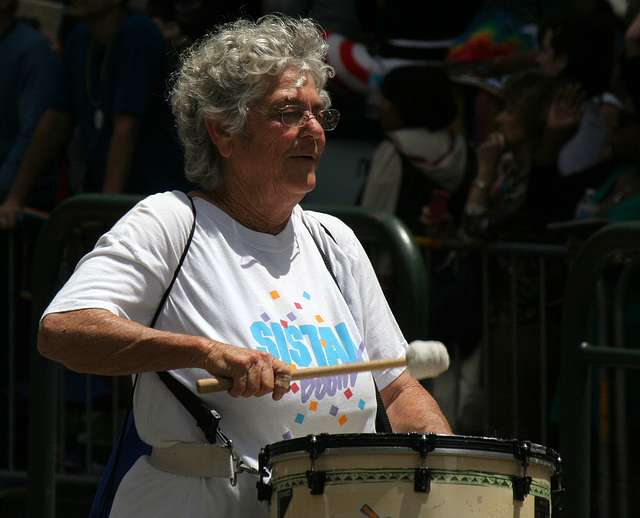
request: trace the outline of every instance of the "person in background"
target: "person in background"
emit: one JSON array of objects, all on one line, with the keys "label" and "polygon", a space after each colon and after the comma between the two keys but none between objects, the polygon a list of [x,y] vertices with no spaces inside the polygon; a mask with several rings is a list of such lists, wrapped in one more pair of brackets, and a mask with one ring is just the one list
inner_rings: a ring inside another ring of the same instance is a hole
[{"label": "person in background", "polygon": [[[18,0],[1,0],[0,5],[0,203],[5,200],[12,187],[34,131],[51,98],[51,82],[56,72],[56,60],[49,42],[43,34],[15,18],[15,14],[19,4]],[[50,167],[50,173],[45,175],[31,193],[29,204],[44,210],[49,210],[53,204],[56,181],[54,169]]]},{"label": "person in background", "polygon": [[53,101],[40,119],[16,179],[0,209],[0,225],[7,228],[14,226],[36,182],[65,149],[77,127],[86,162],[83,190],[89,192],[148,194],[175,188],[185,190],[191,188],[182,175],[183,157],[175,132],[173,120],[165,99],[167,81],[173,68],[166,44],[158,27],[143,15],[129,10],[124,0],[107,3],[97,0],[75,1],[72,6],[73,14],[81,20],[66,38]]},{"label": "person in background", "polygon": [[[439,238],[454,235],[468,190],[468,175],[473,172],[473,155],[464,137],[454,129],[457,107],[451,82],[444,67],[435,66],[405,66],[392,69],[383,79],[378,103],[380,123],[387,136],[374,152],[361,200],[361,206],[387,211],[399,217],[415,235]],[[466,277],[463,283],[457,282],[461,277],[475,271],[468,261],[456,261],[456,278],[452,280],[449,255],[434,251],[430,257],[434,268],[429,283],[429,332],[447,345],[453,368],[433,382],[434,389],[441,386],[438,380],[454,376],[460,359],[459,351],[476,348],[478,341],[475,333],[467,340],[466,332],[476,328],[475,322],[468,320],[461,327],[455,323],[458,315],[469,315],[465,304],[474,304],[475,298],[468,293],[474,280]],[[476,428],[470,424],[476,414],[465,407],[466,419],[458,419],[456,396],[442,390],[438,400],[450,423],[463,433]],[[385,258],[381,257],[376,269],[384,288],[391,279]],[[452,313],[451,304],[456,307]],[[481,406],[475,405],[476,412]]]},{"label": "person in background", "polygon": [[610,158],[607,162],[611,174],[599,187],[596,191],[592,201],[597,205],[597,216],[613,221],[619,221],[640,220],[640,122],[635,112],[624,110],[619,113],[614,129],[608,152]]},{"label": "person in background", "polygon": [[[44,34],[16,18],[19,0],[0,0],[0,204],[4,201],[13,185],[31,137],[42,114],[48,105],[51,81],[55,74],[56,60],[50,43]],[[29,299],[20,296],[21,291],[28,292],[30,285],[29,267],[34,243],[42,224],[40,218],[29,217],[22,232],[4,232],[0,215],[0,336],[0,348],[5,358],[0,367],[0,389],[5,395],[15,391],[15,380],[22,381],[29,374],[29,358],[30,314],[31,308]],[[54,203],[57,179],[55,170],[52,166],[34,187],[27,201],[31,207],[44,211],[50,210]],[[17,433],[12,437],[18,442],[14,446],[16,466],[21,466],[25,459],[19,452],[25,452],[27,448],[25,435]],[[27,401],[18,399],[13,415],[27,415]],[[15,432],[4,425],[0,431],[0,444],[11,444],[8,435]],[[10,415],[7,408],[8,398],[3,397],[0,401],[0,413],[6,416]],[[16,347],[10,362],[6,355],[10,353],[12,339]]]},{"label": "person in background", "polygon": [[372,35],[362,29],[356,6],[356,0],[262,0],[262,8],[265,13],[271,13],[278,12],[293,16],[308,16],[314,19],[322,26],[324,31],[330,33],[337,33],[351,41],[366,44],[371,43]]},{"label": "person in background", "polygon": [[[462,243],[472,247],[495,241],[522,241],[539,239],[540,229],[535,204],[530,207],[528,189],[536,154],[545,130],[549,111],[557,88],[556,81],[534,69],[511,75],[499,92],[503,107],[495,117],[495,129],[477,148],[477,170],[469,190],[458,235]],[[504,256],[490,255],[490,261],[482,266],[480,254],[469,253],[461,268],[454,269],[448,283],[442,282],[444,294],[450,285],[459,287],[452,298],[436,310],[440,321],[447,318],[447,314],[456,314],[458,333],[462,336],[458,340],[462,361],[459,368],[460,376],[456,384],[446,384],[447,377],[434,380],[433,392],[442,401],[447,393],[459,394],[458,406],[454,409],[457,420],[450,418],[450,422],[469,421],[469,415],[484,401],[479,401],[477,393],[486,388],[490,399],[486,413],[475,417],[475,429],[487,417],[489,426],[499,431],[514,417],[502,394],[511,387],[511,376],[518,376],[519,383],[526,387],[526,393],[536,394],[531,384],[540,382],[526,373],[512,371],[506,359],[510,358],[510,343],[501,329],[502,323],[509,321],[504,314],[510,294],[511,264]],[[535,271],[535,261],[518,261],[517,277],[519,293],[530,294],[529,287]],[[530,343],[536,334],[527,332],[525,340],[521,340],[518,350],[519,358],[534,361],[538,349]],[[522,297],[521,318],[518,323],[521,329],[529,330],[532,300]],[[538,417],[532,412],[518,422],[525,434],[535,429],[532,424]],[[505,372],[504,376],[482,377],[483,354],[494,372]],[[482,267],[487,267],[489,292],[482,292]],[[454,331],[441,324],[440,329],[434,336],[441,340]],[[484,330],[490,339],[482,351],[479,346]],[[483,308],[491,312],[486,319]],[[483,296],[489,299],[488,305],[483,303]]]},{"label": "person in background", "polygon": [[164,38],[174,56],[177,58],[183,50],[193,43],[187,35],[183,31],[178,21],[178,16],[176,7],[173,1],[165,0],[149,0],[146,4],[144,13],[153,21],[156,23],[161,30]]},{"label": "person in background", "polygon": [[[452,127],[458,113],[452,85],[445,69],[439,66],[415,66],[411,65],[392,69],[385,77],[381,85],[381,95],[378,103],[380,123],[387,136],[375,149],[361,198],[361,206],[379,209],[395,214],[416,234],[424,234],[423,209],[437,196],[442,196],[448,205],[442,207],[445,213],[457,215],[464,202],[464,188],[469,159],[465,138]],[[445,222],[444,214],[432,215],[435,229]]]},{"label": "person in background", "polygon": [[601,160],[606,142],[606,120],[602,107],[611,105],[618,106],[618,102],[608,91],[611,84],[615,54],[614,45],[615,33],[612,13],[599,10],[571,9],[557,14],[541,27],[538,34],[540,46],[536,61],[544,74],[574,84],[582,90],[585,100],[581,118],[575,126],[549,123],[535,161],[542,166],[555,165],[563,177],[583,171]]},{"label": "person in background", "polygon": [[257,18],[264,13],[261,0],[227,0],[221,2],[194,0],[147,0],[144,13],[159,25],[173,53],[177,55],[182,51],[212,30],[215,25],[242,17]]},{"label": "person in background", "polygon": [[471,185],[466,203],[461,234],[463,241],[494,239],[507,239],[517,236],[521,238],[526,229],[523,224],[531,214],[526,211],[527,192],[529,173],[546,127],[548,113],[555,92],[556,82],[535,71],[526,71],[510,77],[501,91],[503,108],[496,117],[497,130],[477,147],[477,173]]},{"label": "person in background", "polygon": [[177,191],[152,195],[133,208],[86,256],[42,316],[38,341],[40,353],[75,370],[106,375],[137,375],[134,397],[135,424],[141,438],[153,448],[151,456],[141,456],[121,482],[110,514],[120,518],[153,516],[226,517],[230,516],[263,517],[269,514],[267,505],[256,498],[256,476],[241,472],[234,487],[229,480],[229,451],[218,443],[213,444],[163,383],[156,371],[171,371],[166,374],[195,394],[197,380],[211,376],[231,378],[229,393],[200,394],[201,402],[221,416],[219,427],[233,442],[234,450],[244,464],[256,469],[259,450],[270,443],[311,434],[375,432],[377,386],[394,432],[452,433],[434,398],[403,367],[341,379],[347,386],[334,393],[322,379],[290,384],[291,369],[403,355],[407,345],[389,309],[366,254],[352,231],[337,218],[302,210],[298,203],[315,187],[317,166],[326,144],[325,132],[335,129],[340,113],[331,108],[326,86],[333,69],[325,62],[327,45],[314,21],[275,15],[223,25],[202,40],[184,58],[170,97],[185,151],[187,178],[201,187],[188,195]]}]

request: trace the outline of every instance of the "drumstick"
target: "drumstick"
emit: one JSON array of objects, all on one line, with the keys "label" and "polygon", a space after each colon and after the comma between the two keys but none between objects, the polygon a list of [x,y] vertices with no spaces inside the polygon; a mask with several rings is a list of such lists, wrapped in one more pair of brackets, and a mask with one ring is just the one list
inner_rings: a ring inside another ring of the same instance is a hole
[{"label": "drumstick", "polygon": [[[373,360],[364,362],[356,362],[344,364],[293,370],[290,378],[279,380],[287,384],[291,381],[370,371],[375,371],[398,367],[407,366],[410,375],[417,379],[434,378],[449,368],[449,356],[446,348],[441,342],[415,340],[409,345],[405,357]],[[227,391],[233,386],[233,380],[229,378],[208,378],[197,380],[197,392],[204,393]]]}]

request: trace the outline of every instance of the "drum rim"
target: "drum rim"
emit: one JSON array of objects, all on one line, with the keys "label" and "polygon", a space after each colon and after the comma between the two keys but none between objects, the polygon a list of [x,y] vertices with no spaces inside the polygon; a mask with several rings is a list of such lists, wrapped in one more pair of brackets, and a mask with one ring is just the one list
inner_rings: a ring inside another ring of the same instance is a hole
[{"label": "drum rim", "polygon": [[477,457],[489,458],[507,458],[520,460],[516,454],[517,449],[525,449],[529,463],[539,464],[554,469],[556,473],[560,471],[561,460],[559,454],[549,447],[526,441],[472,436],[405,433],[380,434],[376,433],[364,433],[362,434],[329,434],[311,435],[281,441],[267,445],[261,454],[265,466],[270,466],[272,463],[309,454],[308,447],[311,438],[315,437],[321,444],[323,454],[338,454],[343,452],[352,454],[373,453],[388,453],[399,450],[408,453],[419,454],[411,443],[421,436],[436,443],[435,449],[426,455],[459,455],[463,453],[475,452]]}]

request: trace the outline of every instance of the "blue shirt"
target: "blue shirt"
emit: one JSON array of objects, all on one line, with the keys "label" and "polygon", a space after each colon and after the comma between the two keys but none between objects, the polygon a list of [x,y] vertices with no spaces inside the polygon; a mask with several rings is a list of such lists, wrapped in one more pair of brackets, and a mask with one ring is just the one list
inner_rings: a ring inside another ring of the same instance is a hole
[{"label": "blue shirt", "polygon": [[[34,131],[51,97],[51,83],[56,74],[56,60],[50,45],[45,36],[36,30],[21,22],[16,22],[0,40],[0,201],[4,200],[14,181]],[[46,179],[49,186],[47,190],[52,195],[51,184],[55,183],[55,178],[50,174]]]},{"label": "blue shirt", "polygon": [[142,126],[125,192],[136,194],[150,194],[174,189],[187,190],[192,188],[183,175],[183,157],[167,99],[167,83],[174,66],[167,46],[158,27],[141,13],[130,12],[111,41],[102,46],[93,43],[85,23],[79,23],[68,36],[63,49],[62,67],[53,108],[73,115],[77,122],[83,147],[86,153],[87,169],[84,185],[84,191],[101,191],[103,186],[108,152],[113,129],[114,113],[134,114],[142,117]]}]

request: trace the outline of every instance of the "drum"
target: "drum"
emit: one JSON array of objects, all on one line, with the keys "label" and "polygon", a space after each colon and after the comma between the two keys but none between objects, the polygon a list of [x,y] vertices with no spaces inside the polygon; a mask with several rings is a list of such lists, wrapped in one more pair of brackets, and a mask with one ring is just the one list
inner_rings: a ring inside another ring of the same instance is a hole
[{"label": "drum", "polygon": [[561,461],[557,453],[546,447],[525,441],[463,436],[413,434],[380,434],[314,435],[274,443],[263,448],[260,454],[260,468],[263,479],[258,484],[260,498],[270,501],[270,518],[356,517],[383,518],[411,517],[450,518],[456,516],[539,518],[551,517],[552,510],[552,493],[560,490]]}]

